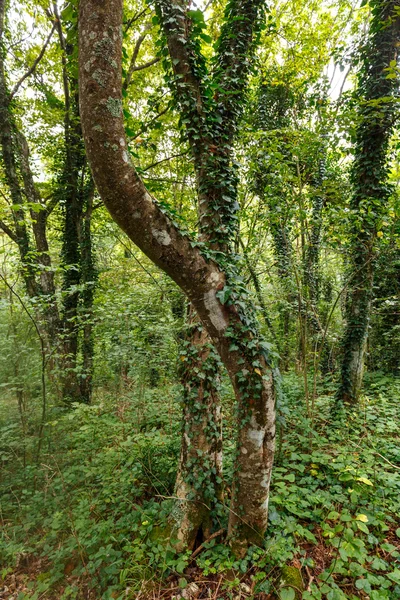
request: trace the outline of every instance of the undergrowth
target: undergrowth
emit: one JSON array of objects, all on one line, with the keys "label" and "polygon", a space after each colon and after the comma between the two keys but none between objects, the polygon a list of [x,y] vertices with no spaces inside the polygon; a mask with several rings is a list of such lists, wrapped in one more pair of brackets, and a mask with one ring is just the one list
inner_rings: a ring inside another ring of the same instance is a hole
[{"label": "undergrowth", "polygon": [[[189,553],[176,555],[165,527],[174,502],[173,489],[179,450],[179,406],[176,388],[152,389],[139,397],[128,391],[117,402],[113,394],[103,392],[92,406],[78,406],[71,411],[53,408],[47,423],[42,453],[35,464],[35,440],[26,427],[23,438],[17,417],[8,412],[0,430],[2,532],[0,550],[3,583],[11,591],[10,580],[15,586],[14,600],[57,598],[127,599],[141,597],[188,597],[191,584],[196,581],[199,597],[271,599],[292,600],[296,598],[338,600],[347,599],[394,600],[400,597],[400,421],[400,382],[378,374],[370,378],[359,410],[332,416],[332,396],[328,384],[320,389],[312,418],[306,418],[302,386],[293,374],[285,378],[286,400],[280,408],[278,447],[271,491],[268,533],[263,548],[251,548],[244,559],[236,561],[222,535],[206,543],[194,559]],[[229,495],[232,447],[226,434],[226,488]],[[226,529],[228,508],[219,525],[221,529]],[[226,417],[224,425],[228,434],[233,423]],[[231,399],[225,399],[227,416]]]}]

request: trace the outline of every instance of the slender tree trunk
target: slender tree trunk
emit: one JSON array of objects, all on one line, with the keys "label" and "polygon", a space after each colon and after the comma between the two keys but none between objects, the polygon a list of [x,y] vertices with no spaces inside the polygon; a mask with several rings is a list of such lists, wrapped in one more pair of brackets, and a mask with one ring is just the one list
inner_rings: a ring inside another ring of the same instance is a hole
[{"label": "slender tree trunk", "polygon": [[[17,128],[12,116],[4,68],[3,49],[4,1],[0,0],[0,141],[6,181],[10,192],[12,203],[11,212],[14,223],[14,231],[10,230],[9,234],[18,247],[21,263],[22,274],[28,296],[36,299],[36,313],[48,356],[50,358],[57,344],[57,333],[59,322],[58,311],[55,296],[54,275],[52,270],[46,234],[47,211],[43,205],[34,183],[29,161],[29,149],[25,138]],[[34,244],[33,246],[26,221],[27,215],[31,215]],[[28,202],[31,205],[31,209],[25,208]]]},{"label": "slender tree trunk", "polygon": [[38,284],[42,309],[42,328],[48,333],[45,337],[49,355],[55,359],[57,355],[57,348],[59,344],[60,319],[56,297],[56,289],[47,236],[47,220],[48,214],[46,206],[44,205],[35,185],[30,165],[29,147],[26,138],[22,133],[18,131],[18,139],[21,173],[24,185],[24,191],[27,199],[35,209],[31,208],[30,212],[37,262],[39,266],[39,280]]},{"label": "slender tree trunk", "polygon": [[[280,367],[283,371],[287,371],[290,363],[291,337],[294,325],[294,309],[296,302],[296,293],[294,288],[293,273],[293,252],[290,240],[288,227],[271,216],[271,231],[277,266],[278,275],[283,294],[283,301],[279,310],[281,334],[283,341],[281,345],[280,363]],[[277,209],[276,203],[274,206],[270,206],[271,215]]]},{"label": "slender tree trunk", "polygon": [[219,502],[222,498],[222,426],[218,384],[220,363],[207,333],[192,310],[189,328],[180,356],[182,362],[181,371],[181,380],[183,384],[183,416],[181,449],[178,472],[175,489],[175,494],[179,501],[173,514],[174,528],[173,537],[178,540],[178,550],[191,547],[209,537],[212,532],[213,523],[220,510]]},{"label": "slender tree trunk", "polygon": [[17,158],[18,154],[16,131],[12,117],[10,113],[9,96],[7,88],[4,64],[4,55],[3,36],[5,9],[4,0],[0,0],[0,141],[6,182],[9,188],[12,204],[11,212],[14,224],[15,241],[18,247],[21,261],[21,270],[28,294],[31,298],[39,294],[35,279],[35,271],[34,262],[30,254],[31,246],[25,219],[26,215],[23,207],[26,203],[22,191],[19,179],[19,166]]},{"label": "slender tree trunk", "polygon": [[322,155],[319,160],[318,165],[318,171],[312,185],[312,213],[303,269],[303,275],[308,329],[313,355],[321,353],[320,367],[323,373],[329,372],[331,349],[327,339],[323,340],[324,336],[324,328],[321,322],[318,306],[320,294],[320,259],[322,228],[323,220],[324,197],[322,189],[326,171],[326,148],[322,145],[321,150]]},{"label": "slender tree trunk", "polygon": [[337,394],[337,401],[353,404],[358,402],[362,383],[372,292],[374,265],[376,254],[376,238],[379,234],[380,221],[384,215],[391,189],[388,183],[388,149],[390,138],[398,111],[399,81],[397,70],[388,74],[392,61],[397,65],[400,28],[400,0],[373,0],[370,38],[364,50],[363,63],[359,76],[360,103],[358,109],[358,122],[351,176],[353,194],[351,202],[352,218],[349,253],[349,277],[350,285],[345,310],[345,329],[342,342],[343,353],[339,388]]},{"label": "slender tree trunk", "polygon": [[92,394],[94,354],[93,315],[93,307],[95,288],[97,280],[97,273],[94,262],[92,243],[91,223],[93,207],[94,183],[90,176],[90,180],[85,189],[85,209],[81,227],[81,269],[83,289],[81,293],[83,327],[82,338],[82,369],[83,371],[80,385],[81,397],[85,403],[90,403]]}]

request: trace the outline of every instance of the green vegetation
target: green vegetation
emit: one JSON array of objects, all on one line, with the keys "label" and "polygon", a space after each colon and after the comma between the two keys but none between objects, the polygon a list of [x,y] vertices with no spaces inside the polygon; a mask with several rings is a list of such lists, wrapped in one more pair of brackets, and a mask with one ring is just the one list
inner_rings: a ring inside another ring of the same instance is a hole
[{"label": "green vegetation", "polygon": [[[290,581],[282,580],[282,568],[289,565],[299,570],[305,591],[302,598],[360,598],[362,589],[371,599],[400,597],[400,522],[399,421],[400,385],[379,373],[368,379],[361,412],[350,413],[346,426],[329,418],[333,390],[321,388],[313,428],[301,400],[305,392],[296,377],[290,375],[284,380],[285,404],[281,408],[281,440],[271,487],[269,531],[262,548],[251,547],[244,559],[237,560],[219,537],[206,544],[203,551],[191,562],[191,552],[175,554],[168,529],[179,449],[179,412],[177,389],[168,384],[157,390],[147,390],[143,397],[132,391],[125,391],[116,401],[113,393],[105,394],[91,406],[76,406],[72,412],[55,408],[49,418],[40,467],[30,464],[30,449],[35,437],[25,439],[26,469],[22,465],[21,428],[16,414],[1,424],[2,463],[2,511],[3,527],[1,547],[4,583],[10,585],[10,573],[17,572],[21,599],[43,597],[78,598],[91,597],[88,590],[95,590],[95,598],[134,598],[139,590],[149,597],[164,584],[183,588],[194,581],[203,589],[208,587],[214,592],[219,581],[221,598],[234,598],[241,582],[253,590],[244,594],[245,598],[274,592],[277,598],[292,598]],[[225,485],[231,484],[233,445],[226,442]],[[220,528],[226,528],[228,507],[220,517]],[[223,426],[228,440],[232,424],[226,419]],[[224,402],[227,408],[232,399],[227,395]]]},{"label": "green vegetation", "polygon": [[400,0],[320,1],[215,0],[199,4],[177,0],[59,0],[0,0],[0,600],[400,600],[400,247],[399,78]]}]

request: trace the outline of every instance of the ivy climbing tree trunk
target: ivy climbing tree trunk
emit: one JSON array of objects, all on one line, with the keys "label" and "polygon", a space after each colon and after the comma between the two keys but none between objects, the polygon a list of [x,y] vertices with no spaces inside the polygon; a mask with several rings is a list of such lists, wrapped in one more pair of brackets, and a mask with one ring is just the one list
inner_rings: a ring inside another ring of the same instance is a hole
[{"label": "ivy climbing tree trunk", "polygon": [[[228,253],[221,261],[218,252],[214,252],[210,244],[198,244],[179,230],[167,213],[149,194],[131,162],[124,130],[122,110],[121,41],[122,0],[105,0],[100,4],[95,0],[80,3],[79,26],[79,56],[81,120],[88,158],[97,188],[112,217],[143,252],[181,287],[193,305],[231,378],[239,406],[238,441],[230,516],[229,531],[235,551],[241,555],[250,543],[261,543],[266,528],[270,477],[273,460],[275,436],[275,399],[271,368],[267,352],[252,316],[254,309],[241,281],[237,276],[233,259]],[[237,2],[234,6],[245,11],[246,18],[240,20],[235,13],[227,15],[227,23],[220,46],[224,54],[216,69],[220,83],[224,76],[219,68],[225,58],[233,74],[227,97],[214,100],[221,103],[221,111],[237,110],[229,103],[235,98],[235,72],[239,51],[233,57],[227,41],[243,42],[241,31],[244,20],[248,28],[247,16],[254,14],[254,4]],[[227,203],[209,216],[215,232],[215,238],[220,244],[232,235],[231,217],[237,209],[228,197]],[[220,163],[225,164],[224,144]],[[192,109],[200,110],[200,103],[196,102]],[[223,180],[223,185],[230,185],[231,173],[228,181]],[[249,69],[246,57],[244,70]],[[182,57],[182,69],[187,64]],[[214,178],[210,189],[217,183]]]},{"label": "ivy climbing tree trunk", "polygon": [[[0,0],[0,143],[6,183],[11,197],[10,218],[11,223],[0,221],[0,227],[18,247],[21,265],[21,271],[27,294],[34,302],[36,318],[46,349],[46,361],[54,383],[62,389],[61,396],[64,401],[90,401],[93,348],[91,318],[95,279],[90,233],[90,222],[94,189],[92,179],[85,163],[84,150],[78,110],[78,84],[76,76],[69,77],[66,53],[66,45],[56,3],[52,4],[54,13],[48,15],[54,19],[59,36],[62,60],[65,103],[64,121],[65,157],[62,174],[51,197],[45,203],[34,180],[28,142],[13,114],[16,97],[12,98],[7,90],[3,42],[5,7],[5,0]],[[47,234],[48,219],[52,211],[60,203],[64,210],[63,263],[64,271],[63,292],[63,310],[58,309],[55,270],[52,263]],[[77,369],[78,337],[82,328],[82,349],[83,377],[78,377]],[[78,289],[81,283],[84,287],[83,293]],[[84,320],[83,327],[77,322]]]},{"label": "ivy climbing tree trunk", "polygon": [[97,271],[95,265],[92,241],[92,226],[93,200],[95,191],[93,179],[88,173],[88,180],[84,189],[84,197],[83,216],[81,221],[80,234],[80,243],[81,253],[80,260],[83,289],[81,293],[82,317],[83,321],[82,330],[82,375],[80,385],[81,396],[87,404],[90,402],[92,394],[94,351],[93,314],[93,308],[95,289],[97,281]]},{"label": "ivy climbing tree trunk", "polygon": [[[58,13],[57,2],[53,7],[61,54],[62,77],[64,97],[64,154],[61,172],[57,185],[56,193],[63,212],[62,261],[63,265],[62,298],[62,330],[61,334],[63,347],[62,394],[64,401],[90,403],[92,389],[93,359],[94,348],[92,314],[96,277],[91,236],[91,222],[93,211],[94,184],[86,160],[79,111],[79,100],[76,58],[73,53],[73,43],[68,44],[63,31],[63,23]],[[75,20],[66,24],[69,29],[70,42],[77,37],[77,26]],[[78,368],[79,357],[81,364]]]},{"label": "ivy climbing tree trunk", "polygon": [[219,378],[220,362],[208,335],[192,309],[187,333],[180,356],[181,362],[181,379],[183,386],[183,416],[181,450],[175,490],[175,496],[180,500],[172,515],[174,528],[172,536],[178,540],[177,551],[193,547],[196,541],[200,543],[212,534],[213,518],[219,513],[219,503],[222,499],[222,432],[221,409],[219,398]]},{"label": "ivy climbing tree trunk", "polygon": [[398,101],[399,83],[397,67],[400,30],[400,0],[372,0],[372,15],[369,39],[364,51],[362,66],[359,73],[359,92],[358,121],[351,174],[353,193],[351,201],[351,224],[349,256],[349,290],[347,295],[345,311],[345,329],[342,342],[343,355],[337,401],[347,403],[357,403],[362,385],[365,353],[371,304],[374,266],[376,255],[377,237],[384,235],[380,229],[391,187],[388,183],[388,147],[395,120],[398,114]]},{"label": "ivy climbing tree trunk", "polygon": [[[186,133],[192,153],[197,183],[200,232],[199,239],[226,261],[232,259],[232,239],[236,236],[237,228],[236,212],[239,205],[237,199],[237,177],[233,157],[233,147],[237,132],[238,121],[241,114],[248,71],[248,62],[251,58],[262,12],[262,3],[252,0],[231,2],[226,6],[224,23],[218,43],[218,49],[211,69],[201,53],[199,35],[204,25],[201,13],[189,14],[186,4],[180,0],[158,0],[156,6],[168,55],[164,61],[164,65],[182,122],[186,124]],[[197,426],[200,412],[207,421],[207,413],[212,415],[215,422],[214,428],[207,427],[215,438],[219,430],[220,410],[216,389],[210,390],[213,380],[211,372],[218,373],[217,363],[210,348],[210,342],[204,331],[201,336],[193,339],[192,359],[196,355],[198,363],[190,365],[191,373],[199,372],[208,378],[208,394],[204,397],[202,380],[198,381],[198,401],[185,404],[186,424],[193,423],[190,433],[193,447],[207,443],[208,457],[196,460],[202,464],[201,471],[210,472],[210,464],[218,478],[210,477],[211,489],[204,487],[205,497],[199,498],[199,490],[194,487],[196,481],[190,474],[194,464],[187,451],[181,454],[180,472],[188,473],[184,492],[191,496],[197,496],[199,500],[199,514],[203,515],[205,528],[210,527],[210,516],[204,508],[205,504],[217,507],[221,492],[218,483],[220,478],[221,464],[219,453],[215,453],[214,448],[221,445],[220,438],[205,440],[202,428]],[[192,509],[190,519],[185,513],[180,533],[186,528],[190,531],[195,531],[199,522],[198,514]],[[195,388],[193,375],[189,372],[185,375],[192,385],[191,396]],[[205,347],[200,351],[199,344],[201,338]],[[189,464],[185,466],[181,461],[189,459]],[[217,91],[210,95],[212,85]],[[183,438],[183,448],[187,441]]]}]

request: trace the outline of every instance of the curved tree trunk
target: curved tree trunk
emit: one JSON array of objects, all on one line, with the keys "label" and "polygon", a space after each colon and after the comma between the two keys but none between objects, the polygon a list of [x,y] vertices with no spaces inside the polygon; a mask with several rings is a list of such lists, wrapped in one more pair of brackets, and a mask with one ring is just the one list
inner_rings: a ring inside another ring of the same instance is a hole
[{"label": "curved tree trunk", "polygon": [[[202,253],[189,237],[181,233],[169,217],[150,196],[131,163],[122,119],[121,42],[122,0],[105,0],[100,4],[95,0],[80,2],[79,29],[81,118],[88,159],[97,188],[106,206],[114,219],[138,247],[179,285],[189,298],[214,344],[231,378],[238,402],[240,433],[229,528],[238,555],[250,543],[259,543],[266,527],[269,486],[273,457],[275,430],[274,392],[271,369],[256,327],[251,318],[252,306],[242,289],[241,282],[228,275]],[[230,304],[221,302],[221,298],[228,296]],[[101,85],[98,76],[101,72]]]}]

